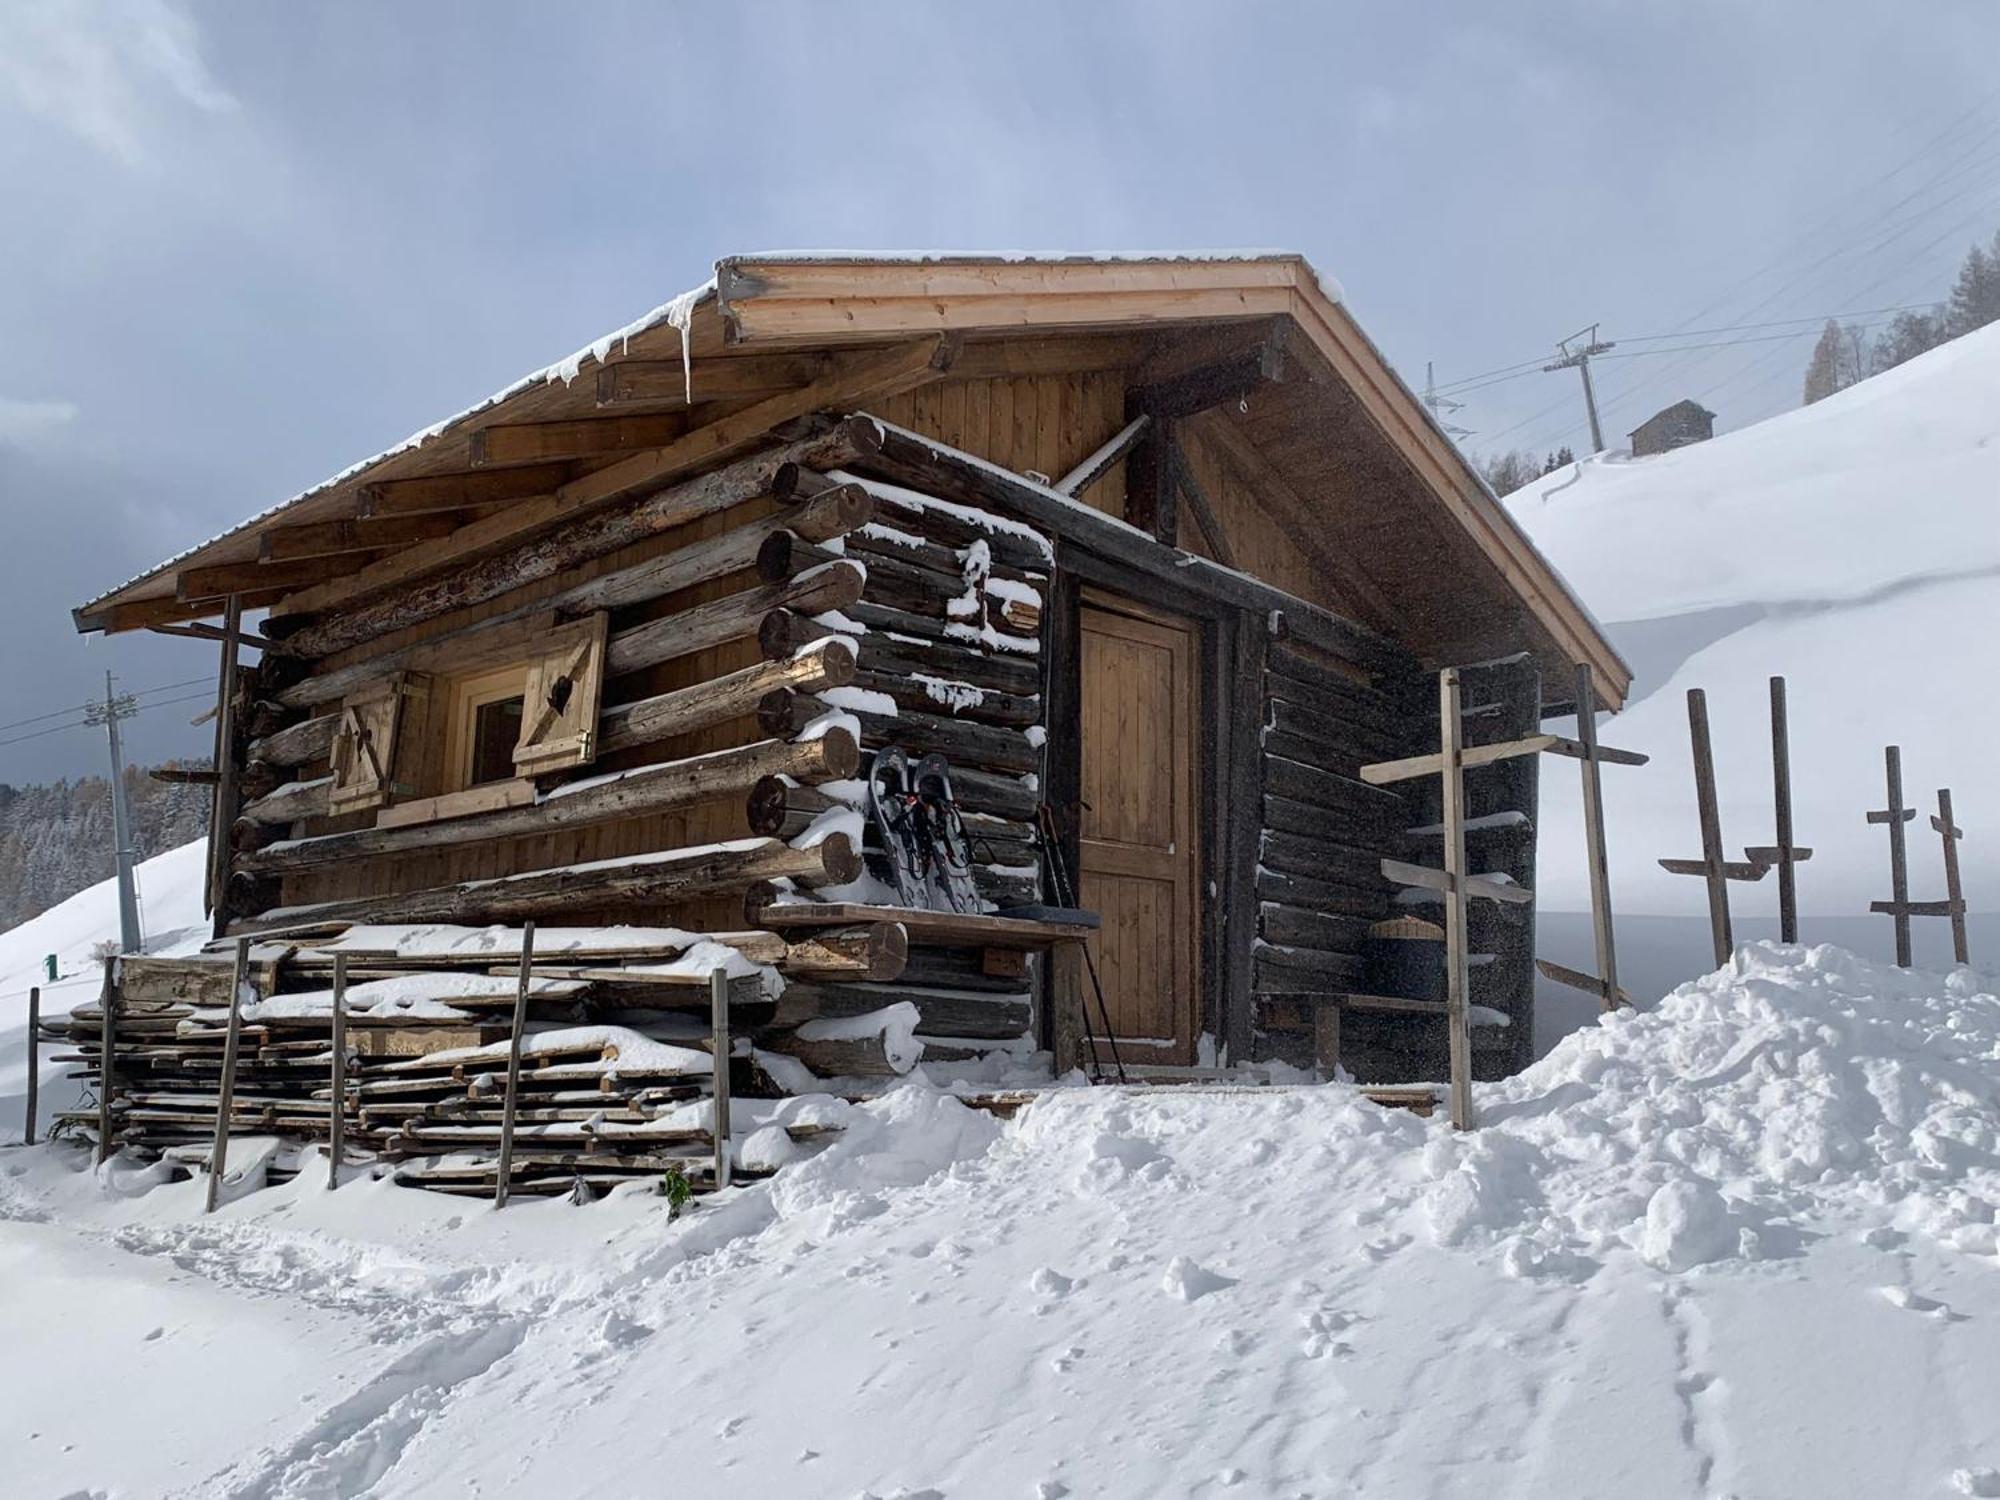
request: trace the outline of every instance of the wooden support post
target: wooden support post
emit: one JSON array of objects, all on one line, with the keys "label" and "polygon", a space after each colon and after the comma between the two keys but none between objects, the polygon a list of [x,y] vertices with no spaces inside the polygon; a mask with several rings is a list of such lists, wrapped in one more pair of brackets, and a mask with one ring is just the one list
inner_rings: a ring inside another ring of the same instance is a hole
[{"label": "wooden support post", "polygon": [[328,1158],[328,1189],[338,1189],[343,1146],[346,1100],[346,1051],[345,1006],[347,955],[336,950],[333,959],[332,984],[332,1056],[331,1065],[332,1109],[330,1119]]},{"label": "wooden support post", "polygon": [[216,1122],[209,1163],[204,1212],[212,1214],[218,1205],[220,1185],[226,1169],[228,1135],[232,1121],[235,1081],[241,1033],[242,992],[248,980],[249,939],[240,937],[235,943],[227,1025],[217,1107]]},{"label": "wooden support post", "polygon": [[1903,806],[1900,746],[1885,746],[1886,809],[1868,811],[1866,817],[1869,824],[1887,824],[1889,834],[1892,893],[1890,902],[1873,904],[1891,915],[1894,925],[1896,965],[1907,968],[1912,965],[1912,954],[1905,824],[1915,817],[1915,809]]},{"label": "wooden support post", "polygon": [[710,975],[711,1022],[712,1111],[711,1132],[714,1151],[714,1184],[717,1190],[727,1188],[731,1181],[731,1122],[729,986],[727,971],[719,966]]},{"label": "wooden support post", "polygon": [[39,1069],[40,986],[30,987],[28,1013],[27,1069],[23,1144],[32,1145],[36,1141]]},{"label": "wooden support post", "polygon": [[1601,1006],[1607,1012],[1619,1007],[1619,995],[1599,759],[1595,719],[1596,709],[1592,668],[1586,663],[1578,663],[1575,672],[1578,737],[1586,752],[1580,759],[1587,864],[1591,895],[1593,932]]},{"label": "wooden support post", "polygon": [[1769,847],[1749,847],[1744,852],[1751,862],[1777,868],[1779,877],[1780,938],[1786,944],[1799,942],[1796,891],[1796,865],[1811,858],[1812,850],[1795,845],[1789,761],[1789,738],[1785,680],[1781,675],[1770,678],[1770,689],[1776,844]]},{"label": "wooden support post", "polygon": [[1658,864],[1670,873],[1702,876],[1706,880],[1714,958],[1718,969],[1729,962],[1734,950],[1733,935],[1727,889],[1728,881],[1760,881],[1771,865],[1757,860],[1731,861],[1724,858],[1712,751],[1704,690],[1698,688],[1687,691],[1692,755],[1703,852],[1699,860],[1661,858]]},{"label": "wooden support post", "polygon": [[116,959],[108,958],[104,960],[100,1007],[100,1062],[97,1161],[101,1166],[111,1155],[111,1123],[118,991],[114,976]]},{"label": "wooden support post", "polygon": [[237,787],[236,712],[241,616],[241,597],[231,593],[226,603],[218,690],[214,769],[216,774],[211,815],[206,894],[214,938],[223,935],[228,918],[227,902],[231,862],[231,834],[236,815]]},{"label": "wooden support post", "polygon": [[1467,868],[1464,821],[1464,785],[1461,757],[1462,753],[1461,690],[1458,670],[1453,668],[1440,673],[1439,704],[1441,727],[1443,863],[1451,888],[1444,893],[1447,977],[1447,1019],[1450,1072],[1450,1117],[1454,1129],[1465,1130],[1472,1126],[1469,1003]]},{"label": "wooden support post", "polygon": [[532,977],[535,923],[530,919],[523,922],[517,994],[514,1007],[507,1068],[495,1196],[495,1209],[505,1208],[508,1199],[519,1093],[523,1042]]},{"label": "wooden support post", "polygon": [[[1939,789],[1937,793],[1939,812],[1930,822],[1942,838],[1947,895],[1955,962],[1960,965],[1969,964],[1966,912],[1956,843],[1964,834],[1955,826],[1950,789]],[[32,1130],[32,1102],[29,1116]],[[32,1072],[29,1086],[33,1088]]]}]

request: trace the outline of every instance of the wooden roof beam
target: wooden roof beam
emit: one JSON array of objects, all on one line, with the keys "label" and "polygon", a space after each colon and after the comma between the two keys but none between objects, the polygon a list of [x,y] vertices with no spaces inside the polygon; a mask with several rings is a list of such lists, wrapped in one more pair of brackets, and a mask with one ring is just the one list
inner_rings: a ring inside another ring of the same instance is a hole
[{"label": "wooden roof beam", "polygon": [[473,432],[468,445],[471,468],[537,463],[558,460],[619,455],[672,443],[689,431],[689,418],[685,411],[617,417],[492,425]]},{"label": "wooden roof beam", "polygon": [[470,507],[461,509],[382,518],[361,518],[273,527],[261,537],[259,560],[263,562],[283,562],[403,546],[445,536],[462,524],[490,513],[493,507]]},{"label": "wooden roof beam", "polygon": [[184,569],[176,577],[176,599],[185,602],[219,600],[232,594],[281,591],[303,587],[349,574],[382,554],[366,553],[302,559],[288,562],[236,562]]},{"label": "wooden roof beam", "polygon": [[[114,633],[197,620],[223,615],[226,603],[223,597],[188,600],[171,597],[154,597],[106,605],[93,612],[78,609],[72,613],[78,631],[100,631]],[[244,610],[263,608],[278,601],[288,590],[281,588],[243,592],[239,599]]]},{"label": "wooden roof beam", "polygon": [[737,356],[694,361],[690,367],[678,359],[625,360],[603,366],[597,373],[596,403],[599,408],[635,403],[686,403],[691,383],[695,404],[718,399],[765,397],[808,384],[830,370],[834,356],[822,350],[797,353]]},{"label": "wooden roof beam", "polygon": [[570,476],[569,464],[557,462],[488,472],[447,474],[407,479],[379,481],[359,486],[355,492],[358,518],[382,518],[461,509],[472,506],[534,498],[554,493]]}]

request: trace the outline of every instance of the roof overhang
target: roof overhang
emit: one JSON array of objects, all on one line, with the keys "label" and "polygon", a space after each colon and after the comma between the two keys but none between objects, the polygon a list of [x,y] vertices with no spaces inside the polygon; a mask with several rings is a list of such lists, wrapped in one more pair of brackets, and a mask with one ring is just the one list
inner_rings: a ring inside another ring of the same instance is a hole
[{"label": "roof overhang", "polygon": [[[680,364],[695,399],[749,370],[754,356],[832,350],[941,331],[998,342],[1026,330],[1085,335],[1287,316],[1455,527],[1518,599],[1546,653],[1593,667],[1601,699],[1616,705],[1629,687],[1629,669],[1572,590],[1535,547],[1346,310],[1339,292],[1296,253],[1094,256],[775,254],[724,258],[709,282],[495,395],[131,580],[74,611],[79,630],[121,630],[215,615],[229,591],[253,608],[295,597],[313,571],[303,565],[287,573],[270,540],[279,529],[368,522],[380,495],[421,479],[445,489],[514,469],[481,467],[478,436],[486,427],[599,417],[619,366]],[[467,515],[477,515],[482,490],[466,488]],[[954,374],[977,373],[977,355]]]}]

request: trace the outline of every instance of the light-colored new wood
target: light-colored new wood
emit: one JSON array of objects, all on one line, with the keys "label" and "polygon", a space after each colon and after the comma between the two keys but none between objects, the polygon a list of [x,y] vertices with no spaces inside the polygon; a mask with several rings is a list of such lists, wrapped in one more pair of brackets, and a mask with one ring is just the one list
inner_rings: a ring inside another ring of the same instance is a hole
[{"label": "light-colored new wood", "polygon": [[444,794],[407,801],[379,810],[374,825],[380,829],[414,826],[526,805],[536,800],[535,782],[527,778],[517,778]]},{"label": "light-colored new wood", "polygon": [[1146,1061],[1192,1064],[1199,1023],[1198,787],[1198,637],[1193,624],[1094,595],[1081,613],[1081,816],[1079,900],[1101,914],[1095,957],[1113,1032],[1120,1047],[1141,1048]]}]

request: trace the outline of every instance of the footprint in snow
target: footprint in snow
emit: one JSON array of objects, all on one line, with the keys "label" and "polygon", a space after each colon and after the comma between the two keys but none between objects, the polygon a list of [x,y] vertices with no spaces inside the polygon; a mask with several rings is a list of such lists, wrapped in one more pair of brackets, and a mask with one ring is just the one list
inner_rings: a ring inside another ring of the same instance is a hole
[{"label": "footprint in snow", "polygon": [[1951,1477],[1952,1486],[1961,1494],[1974,1497],[2000,1497],[2000,1470],[1982,1467],[1956,1470]]},{"label": "footprint in snow", "polygon": [[1047,1298],[1059,1298],[1067,1296],[1076,1284],[1074,1280],[1048,1267],[1042,1267],[1034,1273],[1029,1282],[1030,1289],[1038,1295]]},{"label": "footprint in snow", "polygon": [[[143,1336],[143,1341],[148,1342],[157,1341],[164,1336],[165,1330],[163,1326],[156,1326]],[[114,1056],[115,1054],[115,1041],[114,1043]]]},{"label": "footprint in snow", "polygon": [[1187,1256],[1176,1256],[1170,1261],[1162,1278],[1161,1287],[1168,1294],[1190,1303],[1210,1294],[1234,1286],[1238,1280],[1229,1278],[1204,1268]]},{"label": "footprint in snow", "polygon": [[1067,1373],[1083,1356],[1085,1351],[1081,1346],[1071,1345],[1062,1351],[1050,1361],[1051,1368],[1058,1373]]},{"label": "footprint in snow", "polygon": [[1050,1479],[1038,1482],[1035,1489],[1036,1500],[1063,1500],[1071,1494],[1070,1486],[1059,1480]]}]

